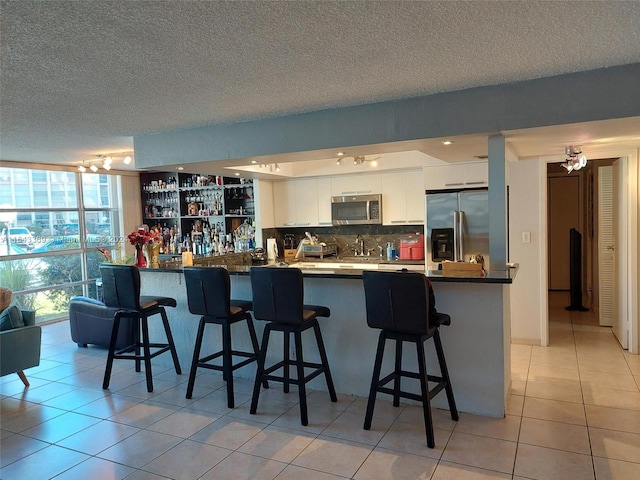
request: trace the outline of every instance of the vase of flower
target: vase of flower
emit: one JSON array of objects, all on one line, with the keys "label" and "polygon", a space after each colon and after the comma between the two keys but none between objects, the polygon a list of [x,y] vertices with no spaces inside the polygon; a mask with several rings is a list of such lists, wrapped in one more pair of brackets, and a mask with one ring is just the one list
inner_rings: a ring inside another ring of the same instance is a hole
[{"label": "vase of flower", "polygon": [[[136,247],[135,265],[140,268],[145,268],[147,265],[147,261],[145,258],[143,248],[145,245],[149,247],[153,245],[157,245],[159,254],[159,247],[162,240],[162,235],[156,230],[149,231],[148,226],[144,225],[127,236],[131,244]],[[151,261],[151,254],[148,249],[148,253]]]},{"label": "vase of flower", "polygon": [[153,268],[159,268],[159,259],[160,243],[154,242],[146,245],[147,249],[147,253],[149,260],[149,266]]},{"label": "vase of flower", "polygon": [[147,264],[146,259],[144,255],[143,249],[143,245],[141,244],[136,244],[135,247],[136,251],[135,258],[135,266],[139,268],[146,268]]}]

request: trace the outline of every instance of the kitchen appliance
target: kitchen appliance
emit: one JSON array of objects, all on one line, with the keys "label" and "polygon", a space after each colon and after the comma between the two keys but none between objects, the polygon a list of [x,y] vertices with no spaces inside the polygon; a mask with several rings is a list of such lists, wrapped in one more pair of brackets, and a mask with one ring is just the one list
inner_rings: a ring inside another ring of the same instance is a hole
[{"label": "kitchen appliance", "polygon": [[277,243],[275,238],[267,238],[266,251],[267,249],[267,257],[269,261],[275,261],[278,257],[279,256]]},{"label": "kitchen appliance", "polygon": [[477,255],[481,255],[484,259],[485,268],[489,270],[489,220],[488,189],[463,189],[453,190],[427,191],[426,200],[426,207],[427,261],[430,268],[437,268],[442,261],[463,261],[468,262]]},{"label": "kitchen appliance", "polygon": [[416,234],[414,235],[403,235],[400,240],[400,260],[424,260],[424,234]]},{"label": "kitchen appliance", "polygon": [[331,207],[333,225],[379,224],[382,223],[381,207],[382,203],[382,197],[379,193],[372,195],[355,195],[333,196]]},{"label": "kitchen appliance", "polygon": [[253,253],[251,254],[252,258],[252,263],[255,264],[266,264],[267,262],[267,256],[265,250],[261,247],[259,247],[254,249]]}]

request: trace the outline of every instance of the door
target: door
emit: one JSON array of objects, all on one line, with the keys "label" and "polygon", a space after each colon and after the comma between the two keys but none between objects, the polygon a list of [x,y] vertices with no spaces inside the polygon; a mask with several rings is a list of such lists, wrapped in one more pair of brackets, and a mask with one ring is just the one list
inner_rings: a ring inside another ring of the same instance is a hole
[{"label": "door", "polygon": [[614,249],[614,265],[615,275],[614,286],[616,313],[614,319],[613,332],[624,349],[628,349],[628,329],[627,292],[625,287],[627,283],[626,227],[626,216],[627,212],[626,195],[627,186],[624,180],[626,175],[621,160],[616,160],[613,164],[613,227],[614,237],[613,241]]},{"label": "door", "polygon": [[571,227],[581,231],[580,219],[579,182],[579,177],[575,175],[570,176],[565,175],[548,177],[548,202],[549,216],[548,227],[549,242],[548,246],[549,252],[549,290],[570,290],[570,275],[569,234]]},{"label": "door", "polygon": [[604,326],[613,326],[616,315],[616,293],[615,282],[616,278],[615,263],[615,231],[616,225],[614,211],[614,189],[613,166],[598,167],[598,258],[599,266],[598,271],[599,295],[598,299],[599,309],[599,325]]}]

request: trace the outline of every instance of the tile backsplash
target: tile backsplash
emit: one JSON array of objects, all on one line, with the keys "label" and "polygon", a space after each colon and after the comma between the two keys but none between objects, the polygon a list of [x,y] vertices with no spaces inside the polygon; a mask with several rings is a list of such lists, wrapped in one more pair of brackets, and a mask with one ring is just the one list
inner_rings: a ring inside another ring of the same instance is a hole
[{"label": "tile backsplash", "polygon": [[305,236],[305,231],[317,237],[320,242],[337,245],[338,256],[353,256],[355,249],[359,249],[356,238],[359,234],[364,241],[365,248],[374,256],[380,255],[380,246],[382,250],[382,256],[386,256],[386,248],[387,242],[392,242],[396,249],[399,249],[400,240],[403,235],[424,234],[424,225],[396,226],[368,225],[352,225],[354,226],[285,228],[274,228],[261,230],[266,248],[266,238],[276,238],[280,254],[283,254],[285,246],[285,235],[293,237],[293,245],[295,249]]}]

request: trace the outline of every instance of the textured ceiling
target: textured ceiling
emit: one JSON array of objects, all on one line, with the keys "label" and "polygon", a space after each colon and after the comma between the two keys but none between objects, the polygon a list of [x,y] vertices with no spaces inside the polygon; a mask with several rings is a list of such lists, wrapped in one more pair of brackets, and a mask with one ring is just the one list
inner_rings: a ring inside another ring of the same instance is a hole
[{"label": "textured ceiling", "polygon": [[640,62],[640,2],[636,1],[452,1],[384,2],[282,1],[224,2],[216,1],[1,1],[0,160],[68,163],[90,158],[96,154],[132,150],[134,135],[212,124],[227,123],[515,81]]}]

